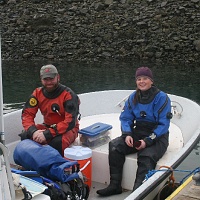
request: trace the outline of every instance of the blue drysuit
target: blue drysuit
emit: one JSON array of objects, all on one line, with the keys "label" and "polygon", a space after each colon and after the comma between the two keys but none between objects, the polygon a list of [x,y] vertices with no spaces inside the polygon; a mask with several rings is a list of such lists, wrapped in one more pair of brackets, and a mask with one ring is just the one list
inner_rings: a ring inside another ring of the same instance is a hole
[{"label": "blue drysuit", "polygon": [[[155,94],[153,91],[152,96],[154,97],[151,101],[150,97],[149,99],[141,100],[135,105],[134,106],[133,100],[136,93],[137,92],[133,92],[125,103],[125,105],[121,113],[120,118],[121,124],[122,134],[126,135],[130,135],[134,134],[133,128],[136,124],[137,130],[138,129],[137,125],[148,126],[147,129],[151,129],[151,133],[149,134],[154,133],[156,137],[158,137],[168,132],[169,126],[170,125],[171,103],[169,98],[164,92],[157,90],[154,86],[151,90],[155,91]],[[141,131],[141,135],[137,135],[140,139],[144,139],[144,136],[148,136]]]}]

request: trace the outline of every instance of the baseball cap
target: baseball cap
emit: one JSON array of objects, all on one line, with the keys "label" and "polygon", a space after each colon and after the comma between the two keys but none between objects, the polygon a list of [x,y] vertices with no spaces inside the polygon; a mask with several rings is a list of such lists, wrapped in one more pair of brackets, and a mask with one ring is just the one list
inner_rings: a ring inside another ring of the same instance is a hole
[{"label": "baseball cap", "polygon": [[50,64],[48,65],[42,66],[42,68],[40,70],[40,76],[42,79],[47,78],[54,78],[58,73],[57,69],[54,65]]}]

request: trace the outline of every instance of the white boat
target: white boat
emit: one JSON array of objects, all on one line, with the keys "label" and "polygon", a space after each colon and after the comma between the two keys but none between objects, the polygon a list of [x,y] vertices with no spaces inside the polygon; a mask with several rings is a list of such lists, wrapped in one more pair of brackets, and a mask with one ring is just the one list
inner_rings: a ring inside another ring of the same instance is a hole
[{"label": "white boat", "polygon": [[[168,94],[172,102],[171,108],[173,115],[170,126],[170,143],[167,151],[163,157],[157,164],[156,170],[160,168],[167,169],[163,166],[169,166],[175,169],[183,161],[196,145],[200,139],[200,125],[199,121],[200,117],[200,106],[193,101],[176,95]],[[112,125],[113,129],[109,130],[109,135],[111,139],[121,135],[121,133],[119,117],[120,113],[126,99],[134,90],[107,90],[81,94],[79,96],[81,101],[80,112],[82,117],[80,121],[80,129],[84,128],[97,122],[100,122]],[[120,195],[115,195],[108,198],[110,199],[143,200],[143,199],[152,200],[154,197],[163,186],[170,174],[170,170],[162,170],[157,172],[147,179],[138,189],[131,193],[132,190],[136,172],[134,171],[130,174],[131,169],[137,169],[137,163],[136,154],[126,156],[126,160],[124,165],[123,172],[122,187],[128,192],[124,192]],[[98,189],[106,187],[109,182],[108,148],[108,143],[92,148],[92,185],[89,199],[102,199],[94,192]],[[13,158],[13,152],[19,141],[19,137],[18,135],[23,129],[21,122],[21,109],[13,112],[3,115],[4,126],[5,130],[5,144],[8,149],[8,157],[10,163],[14,163]],[[40,113],[38,113],[36,119],[36,123],[41,123],[42,117]],[[77,138],[76,143],[77,146],[77,142],[81,145],[80,141]]]}]

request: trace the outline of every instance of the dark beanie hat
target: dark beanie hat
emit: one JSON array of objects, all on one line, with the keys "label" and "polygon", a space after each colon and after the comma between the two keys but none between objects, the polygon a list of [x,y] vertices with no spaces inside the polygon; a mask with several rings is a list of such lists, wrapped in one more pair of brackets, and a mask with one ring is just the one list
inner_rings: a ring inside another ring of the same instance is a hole
[{"label": "dark beanie hat", "polygon": [[153,81],[153,75],[151,70],[147,67],[140,67],[136,70],[135,79],[136,79],[141,76],[145,76],[149,78]]}]

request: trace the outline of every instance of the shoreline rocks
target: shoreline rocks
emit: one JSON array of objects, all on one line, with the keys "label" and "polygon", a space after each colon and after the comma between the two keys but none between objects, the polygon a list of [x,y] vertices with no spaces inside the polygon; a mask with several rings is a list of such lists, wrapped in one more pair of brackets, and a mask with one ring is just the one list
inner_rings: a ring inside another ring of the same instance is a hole
[{"label": "shoreline rocks", "polygon": [[200,59],[200,13],[199,15],[200,0],[180,0],[176,1],[168,0],[103,0],[59,0],[55,1],[51,0],[29,0],[25,1],[19,0],[0,0],[0,4],[1,12],[0,19],[2,23],[1,28],[2,60],[41,60],[45,59],[52,60],[82,61],[117,60],[148,60],[158,62],[170,62],[199,63]]}]

